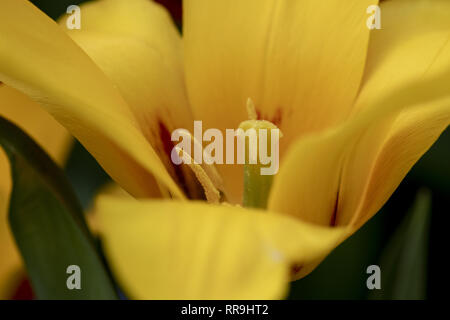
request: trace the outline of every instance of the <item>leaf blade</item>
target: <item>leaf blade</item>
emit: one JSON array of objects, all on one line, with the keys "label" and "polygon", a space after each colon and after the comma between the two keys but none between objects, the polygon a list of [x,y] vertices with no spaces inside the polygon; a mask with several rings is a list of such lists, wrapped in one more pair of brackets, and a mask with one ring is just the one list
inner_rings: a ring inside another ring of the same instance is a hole
[{"label": "leaf blade", "polygon": [[[13,179],[13,188],[11,193],[9,219],[11,228],[15,239],[24,260],[34,290],[39,299],[113,299],[117,298],[111,279],[95,248],[92,236],[85,222],[82,210],[71,188],[62,171],[38,145],[21,130],[4,118],[0,117],[0,144],[6,152],[11,164],[11,171]],[[66,285],[66,281],[70,274],[65,273],[68,265],[78,265],[81,269],[81,290],[69,290]]]}]

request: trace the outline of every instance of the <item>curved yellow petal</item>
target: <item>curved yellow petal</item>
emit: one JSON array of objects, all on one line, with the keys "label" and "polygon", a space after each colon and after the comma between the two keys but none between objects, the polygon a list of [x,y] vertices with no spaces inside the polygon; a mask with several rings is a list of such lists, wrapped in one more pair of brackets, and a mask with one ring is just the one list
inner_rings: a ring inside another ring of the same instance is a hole
[{"label": "curved yellow petal", "polygon": [[0,26],[2,33],[0,40],[0,80],[24,92],[38,102],[62,124],[88,149],[111,176],[129,192],[140,197],[152,195],[148,183],[155,177],[176,196],[183,197],[183,193],[173,181],[158,156],[142,133],[129,107],[107,77],[93,62],[53,21],[27,1],[4,0],[0,4]]},{"label": "curved yellow petal", "polygon": [[[365,24],[369,16],[366,11],[370,5],[377,4],[377,0],[331,0],[327,1],[307,0],[217,0],[194,0],[184,2],[183,37],[185,52],[186,84],[195,118],[204,120],[204,128],[237,128],[240,122],[247,118],[245,104],[249,97],[254,100],[259,117],[274,122],[285,135],[280,144],[281,155],[295,138],[307,132],[323,129],[344,119],[349,113],[358,90],[363,72],[369,38],[369,30]],[[228,193],[237,198],[241,192],[242,174],[236,168],[234,173],[226,166],[219,166],[228,175],[234,175],[224,183]]]},{"label": "curved yellow petal", "polygon": [[[4,84],[0,84],[0,116],[4,117],[18,125],[26,132],[34,138],[48,153],[52,158],[60,164],[63,163],[71,142],[70,136],[66,130],[47,113],[43,110],[33,101],[13,88],[8,87]],[[17,272],[22,266],[22,262],[11,233],[7,219],[9,197],[12,184],[10,174],[9,162],[2,148],[0,146],[0,299],[9,298],[18,283]]]},{"label": "curved yellow petal", "polygon": [[[64,163],[67,152],[70,146],[71,139],[67,130],[46,112],[35,102],[28,97],[17,90],[4,84],[0,83],[0,116],[4,117],[17,125],[28,134],[60,165]],[[0,179],[0,188],[10,187],[10,183],[5,184],[8,179]]]},{"label": "curved yellow petal", "polygon": [[[338,212],[338,224],[356,223],[358,227],[379,210],[417,160],[423,155],[450,123],[450,101],[430,100],[413,109],[404,111],[395,120],[392,125],[380,130],[376,130],[364,137],[349,157],[343,173]],[[414,0],[399,0],[382,3],[383,29],[375,32],[371,38],[366,71],[360,95],[356,103],[356,111],[366,108],[370,101],[380,95],[392,91],[406,81],[428,79],[445,70],[450,70],[450,2],[443,0],[430,1]],[[411,91],[407,93],[414,99],[415,92]],[[448,97],[450,95],[450,86],[447,82]],[[380,108],[378,104],[372,108]]]},{"label": "curved yellow petal", "polygon": [[[275,176],[268,204],[269,209],[295,216],[305,221],[326,225],[335,225],[339,223],[340,213],[338,209],[342,206],[341,201],[347,201],[352,195],[345,197],[341,196],[342,185],[346,183],[342,181],[344,164],[348,159],[355,156],[354,150],[362,149],[368,150],[367,146],[371,146],[380,135],[389,131],[396,117],[401,111],[414,110],[413,106],[418,106],[428,103],[436,103],[443,115],[449,111],[449,97],[450,69],[443,73],[405,84],[382,97],[378,97],[367,107],[342,124],[317,134],[313,134],[299,140],[295,143],[282,164],[279,173]],[[361,158],[367,155],[359,154]]]},{"label": "curved yellow petal", "polygon": [[223,205],[210,205],[203,202],[147,201],[110,197],[99,199],[97,209],[99,214],[106,255],[121,286],[131,298],[146,299],[270,299],[281,298],[286,294],[292,265],[296,263],[305,266],[320,259],[336,246],[345,233],[344,228],[325,228],[302,223],[290,218],[265,212]]},{"label": "curved yellow petal", "polygon": [[[112,182],[105,185],[99,189],[96,197],[112,196],[110,197],[122,197],[132,199],[130,195],[116,183]],[[95,205],[91,207],[86,211],[86,217],[89,228],[92,233],[97,235],[101,232],[100,225],[98,221],[98,214],[96,214]]]},{"label": "curved yellow petal", "polygon": [[[143,133],[165,164],[174,179],[178,178],[165,145],[172,142],[167,140],[167,133],[179,128],[192,130],[193,122],[185,90],[182,57],[181,38],[169,15],[163,7],[151,1],[143,0],[105,0],[87,3],[81,6],[82,18],[82,30],[68,30],[69,35],[93,60],[119,90],[122,96],[131,108]],[[64,26],[67,18],[63,16],[60,20],[60,24]]]},{"label": "curved yellow petal", "polygon": [[[398,117],[386,137],[381,143],[381,147],[376,155],[372,160],[372,165],[369,172],[365,171],[362,176],[366,181],[361,198],[359,198],[358,206],[353,212],[350,222],[354,224],[354,228],[358,228],[375,214],[389,198],[412,167],[420,158],[432,145],[436,141],[440,135],[450,124],[450,98],[441,104],[431,103],[418,108],[410,112],[405,112]],[[347,212],[341,209],[342,217],[347,217]],[[444,165],[448,159],[442,159],[442,165]],[[360,154],[355,151],[356,158]],[[343,220],[343,224],[347,221]]]}]

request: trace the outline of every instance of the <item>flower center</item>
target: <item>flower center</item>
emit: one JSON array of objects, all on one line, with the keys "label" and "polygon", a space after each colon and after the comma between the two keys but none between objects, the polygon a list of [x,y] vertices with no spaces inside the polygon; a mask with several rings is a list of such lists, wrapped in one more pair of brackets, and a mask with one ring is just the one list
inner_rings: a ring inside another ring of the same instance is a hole
[{"label": "flower center", "polygon": [[[253,101],[249,98],[247,102],[248,120],[241,122],[238,129],[226,129],[226,155],[226,165],[234,164],[235,138],[237,138],[237,164],[244,164],[244,190],[243,205],[247,207],[266,208],[273,177],[278,172],[279,154],[279,139],[282,133],[272,122],[264,120],[257,120],[257,115]],[[213,164],[224,164],[223,159],[224,148],[222,132],[218,129],[207,129],[203,135],[201,121],[194,121],[194,135],[184,129],[176,129],[171,138],[180,142],[173,147],[171,153],[171,160],[176,165],[184,164],[195,176],[197,180],[195,184],[197,188],[201,186],[207,201],[211,203],[219,203],[227,200],[226,198],[221,177]],[[212,142],[203,149],[203,139]],[[192,157],[192,143],[194,151]],[[230,137],[232,143],[228,140]]]}]

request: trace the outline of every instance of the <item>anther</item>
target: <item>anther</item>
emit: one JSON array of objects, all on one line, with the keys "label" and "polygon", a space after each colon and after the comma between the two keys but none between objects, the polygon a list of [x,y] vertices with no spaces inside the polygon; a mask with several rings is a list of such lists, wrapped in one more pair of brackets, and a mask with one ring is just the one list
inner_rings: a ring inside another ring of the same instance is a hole
[{"label": "anther", "polygon": [[195,162],[191,157],[191,156],[186,153],[180,148],[177,147],[175,150],[177,151],[184,164],[188,165],[195,175],[202,186],[204,190],[205,195],[209,203],[220,203],[220,192],[217,190],[209,176],[206,173],[202,166]]},{"label": "anther", "polygon": [[224,188],[223,185],[223,181],[214,164],[207,164],[213,162],[210,154],[204,151],[202,145],[193,135],[186,131],[180,131],[181,135],[189,139],[189,141],[193,141],[194,145],[194,150],[197,148],[202,151],[204,160],[200,165],[207,175],[211,180],[215,188],[223,192]]}]

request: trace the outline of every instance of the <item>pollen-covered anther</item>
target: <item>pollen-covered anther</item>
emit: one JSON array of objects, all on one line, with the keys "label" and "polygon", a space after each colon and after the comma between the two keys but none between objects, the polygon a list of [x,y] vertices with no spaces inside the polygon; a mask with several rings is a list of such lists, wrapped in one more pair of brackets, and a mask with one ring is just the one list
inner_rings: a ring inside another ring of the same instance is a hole
[{"label": "pollen-covered anther", "polygon": [[192,159],[190,155],[185,152],[180,148],[176,147],[175,149],[183,163],[187,165],[191,169],[202,186],[203,187],[206,198],[209,203],[220,203],[220,193],[214,185],[214,184],[201,165],[197,163]]},{"label": "pollen-covered anther", "polygon": [[194,146],[194,150],[198,148],[198,150],[202,150],[203,160],[201,164],[199,164],[204,171],[212,182],[215,188],[223,192],[224,191],[223,182],[222,178],[214,165],[210,154],[204,151],[202,145],[193,135],[186,131],[180,131],[180,135],[187,138],[189,141],[193,141]]}]

